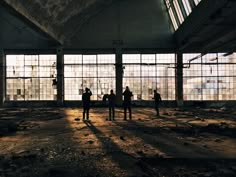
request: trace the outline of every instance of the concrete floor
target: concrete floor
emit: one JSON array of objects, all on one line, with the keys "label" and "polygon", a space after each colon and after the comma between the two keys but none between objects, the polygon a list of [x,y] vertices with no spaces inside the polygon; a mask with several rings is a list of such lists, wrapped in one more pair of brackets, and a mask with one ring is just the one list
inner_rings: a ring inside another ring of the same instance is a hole
[{"label": "concrete floor", "polygon": [[164,177],[180,177],[184,176],[195,177],[236,176],[236,111],[232,110],[210,109],[189,109],[181,110],[173,108],[161,108],[161,116],[156,118],[154,109],[148,108],[133,108],[133,120],[123,121],[123,109],[117,109],[116,116],[116,121],[107,121],[108,111],[106,108],[97,108],[91,109],[90,121],[81,121],[82,109],[62,108],[28,109],[24,108],[14,109],[4,109],[2,108],[0,112],[0,177],[23,176],[50,177],[81,176],[88,177],[92,176],[99,177],[110,177],[114,176],[125,177]]}]

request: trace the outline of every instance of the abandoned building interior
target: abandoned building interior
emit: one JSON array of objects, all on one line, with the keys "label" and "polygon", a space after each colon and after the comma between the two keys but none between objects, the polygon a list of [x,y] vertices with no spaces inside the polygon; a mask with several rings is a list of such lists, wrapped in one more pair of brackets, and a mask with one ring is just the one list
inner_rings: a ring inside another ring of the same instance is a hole
[{"label": "abandoned building interior", "polygon": [[[63,177],[67,176],[96,177],[236,177],[236,113],[235,109],[236,97],[236,1],[229,0],[87,0],[0,0],[0,177]],[[132,120],[124,120],[124,91],[127,85],[132,93],[131,102]],[[86,88],[91,89],[89,120],[83,121],[84,95]],[[111,89],[115,94],[115,121],[109,121],[109,104],[106,96],[110,94]],[[160,116],[156,115],[154,96],[155,89],[161,95],[161,101],[159,106]]]}]

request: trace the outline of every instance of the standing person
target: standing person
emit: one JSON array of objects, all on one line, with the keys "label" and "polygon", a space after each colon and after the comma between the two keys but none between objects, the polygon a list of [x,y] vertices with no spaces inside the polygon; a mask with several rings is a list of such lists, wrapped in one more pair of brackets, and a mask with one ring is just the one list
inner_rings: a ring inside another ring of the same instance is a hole
[{"label": "standing person", "polygon": [[124,107],[124,120],[126,120],[126,114],[128,108],[129,113],[129,117],[130,121],[132,119],[131,112],[131,98],[133,95],[131,91],[130,91],[128,86],[126,86],[126,88],[124,92],[123,91],[124,99],[123,105]]},{"label": "standing person", "polygon": [[160,115],[159,112],[159,105],[162,100],[160,94],[156,91],[158,90],[154,90],[154,98],[153,98],[155,102],[156,115],[159,116]]},{"label": "standing person", "polygon": [[84,92],[82,96],[83,106],[83,120],[85,120],[85,113],[86,115],[87,120],[89,120],[89,116],[90,102],[90,97],[92,94],[92,93],[89,88],[86,88],[85,90],[85,94]]},{"label": "standing person", "polygon": [[116,120],[114,119],[115,115],[115,108],[116,96],[113,92],[113,90],[110,90],[110,95],[109,93],[108,98],[109,112],[109,120]]}]

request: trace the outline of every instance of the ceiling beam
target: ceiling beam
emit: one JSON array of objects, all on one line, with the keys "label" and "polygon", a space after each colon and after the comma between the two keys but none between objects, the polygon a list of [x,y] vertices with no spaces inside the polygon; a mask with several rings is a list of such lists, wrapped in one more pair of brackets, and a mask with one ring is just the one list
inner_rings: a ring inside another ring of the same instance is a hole
[{"label": "ceiling beam", "polygon": [[58,46],[62,45],[63,44],[62,40],[61,40],[54,35],[43,29],[40,25],[35,22],[34,22],[25,16],[17,10],[10,4],[6,2],[3,0],[4,1],[0,1],[0,5],[1,5],[6,8],[6,10],[20,20],[32,29],[37,32],[44,35],[46,37],[50,40],[54,41]]},{"label": "ceiling beam", "polygon": [[[216,16],[218,17],[218,15],[217,15],[222,8],[226,5],[228,1],[226,0],[216,0],[218,1],[213,0],[209,0],[207,1],[202,1],[197,7],[193,9],[193,11],[175,33],[174,36],[176,40],[178,45],[178,49],[181,51],[186,49],[194,43],[199,41],[199,38],[203,38],[199,34],[205,29],[211,25],[218,22],[214,20],[216,22],[212,22],[211,19]],[[203,40],[205,39],[200,39]]]}]

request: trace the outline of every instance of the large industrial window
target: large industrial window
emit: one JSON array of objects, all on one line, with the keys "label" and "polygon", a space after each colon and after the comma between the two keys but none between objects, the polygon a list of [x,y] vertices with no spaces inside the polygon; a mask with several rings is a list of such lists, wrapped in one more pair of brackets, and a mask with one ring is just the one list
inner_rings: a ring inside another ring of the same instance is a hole
[{"label": "large industrial window", "polygon": [[165,2],[167,9],[169,15],[175,31],[176,30],[179,28],[179,27],[190,14],[192,11],[193,7],[197,6],[201,0],[194,0],[193,2],[195,3],[189,3],[192,2],[193,1],[186,0],[165,0]]},{"label": "large industrial window", "polygon": [[37,100],[56,100],[56,95],[57,95],[55,86],[53,86],[53,82],[56,78],[56,55],[7,55],[6,58],[6,100],[11,101]]},{"label": "large industrial window", "polygon": [[[184,69],[184,100],[236,100],[236,55],[232,54],[227,56],[224,54],[209,54],[202,56],[198,54],[185,54],[183,55],[185,66],[189,66]],[[186,63],[191,59],[195,57],[197,58],[190,63],[190,65]],[[198,58],[195,56],[200,56]]]},{"label": "large industrial window", "polygon": [[115,85],[116,87],[115,70],[115,55],[111,54],[104,55],[65,55],[64,58],[64,90],[65,100],[82,100],[82,95],[86,87],[90,88],[93,94],[91,98],[93,100],[102,100],[104,95],[109,93],[111,89],[116,90]]},{"label": "large industrial window", "polygon": [[175,100],[175,74],[174,70],[175,62],[175,54],[123,54],[123,91],[127,85],[133,93],[134,97],[132,98],[135,100],[152,100],[153,96],[153,90],[157,89],[161,95],[163,100]]}]

